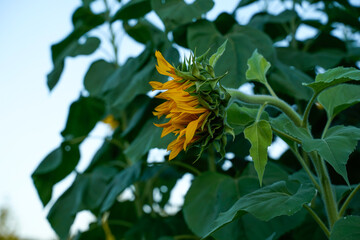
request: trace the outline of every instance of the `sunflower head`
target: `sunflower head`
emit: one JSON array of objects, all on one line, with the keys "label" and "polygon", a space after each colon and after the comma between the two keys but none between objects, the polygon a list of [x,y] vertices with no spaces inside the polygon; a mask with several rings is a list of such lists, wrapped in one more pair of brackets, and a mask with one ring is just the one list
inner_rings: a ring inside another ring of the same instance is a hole
[{"label": "sunflower head", "polygon": [[166,90],[155,97],[166,101],[156,107],[153,114],[159,118],[165,116],[169,121],[162,124],[154,124],[163,129],[161,137],[171,133],[176,135],[176,139],[168,145],[167,150],[171,151],[169,160],[175,158],[182,150],[186,151],[191,147],[200,147],[198,159],[204,150],[211,144],[215,145],[216,150],[224,156],[225,152],[226,138],[227,133],[233,134],[232,128],[226,123],[226,109],[230,96],[218,81],[227,74],[217,77],[215,76],[214,67],[218,58],[221,56],[225,49],[226,41],[210,59],[206,58],[208,52],[197,58],[194,53],[177,68],[174,67],[166,61],[160,52],[156,51],[155,55],[157,59],[158,64],[156,68],[160,74],[170,77],[170,80],[164,83],[151,80],[150,84],[154,90]]}]

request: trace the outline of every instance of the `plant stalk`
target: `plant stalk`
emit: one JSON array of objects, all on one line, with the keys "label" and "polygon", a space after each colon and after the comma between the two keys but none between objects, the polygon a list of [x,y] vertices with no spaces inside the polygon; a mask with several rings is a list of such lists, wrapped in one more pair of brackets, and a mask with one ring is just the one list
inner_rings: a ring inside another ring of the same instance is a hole
[{"label": "plant stalk", "polygon": [[345,201],[341,208],[339,212],[339,217],[342,217],[345,212],[346,209],[350,202],[357,192],[358,191],[360,190],[360,183],[350,194]]},{"label": "plant stalk", "polygon": [[328,238],[330,237],[330,232],[329,230],[324,223],[319,217],[313,210],[313,209],[308,206],[309,205],[304,204],[303,206],[309,213],[318,224]]},{"label": "plant stalk", "polygon": [[234,89],[227,89],[228,93],[235,99],[237,99],[244,102],[252,104],[262,104],[266,103],[268,104],[276,107],[283,111],[297,126],[301,126],[302,125],[302,121],[298,114],[285,102],[279,98],[267,95],[248,95],[239,91],[240,90]]},{"label": "plant stalk", "polygon": [[318,174],[318,176],[320,180],[321,192],[327,214],[328,219],[330,228],[331,229],[335,222],[339,219],[339,215],[336,200],[333,192],[332,189],[329,175],[323,159],[318,157],[318,155],[314,152],[311,153],[311,155],[313,162]]}]

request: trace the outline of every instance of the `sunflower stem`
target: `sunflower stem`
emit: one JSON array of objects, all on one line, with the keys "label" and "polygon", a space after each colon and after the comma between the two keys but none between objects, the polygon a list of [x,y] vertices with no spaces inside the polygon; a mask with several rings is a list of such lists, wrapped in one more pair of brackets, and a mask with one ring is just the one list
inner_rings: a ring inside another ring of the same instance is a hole
[{"label": "sunflower stem", "polygon": [[313,209],[308,206],[305,203],[303,206],[309,213],[318,224],[328,238],[330,237],[330,232],[329,230],[324,223],[319,217],[313,210]]},{"label": "sunflower stem", "polygon": [[357,192],[358,191],[360,190],[360,184],[354,189],[353,190],[347,198],[341,208],[339,212],[339,217],[343,216],[343,213],[344,215],[346,209],[350,202]]},{"label": "sunflower stem", "polygon": [[262,104],[266,103],[273,106],[278,108],[286,114],[297,126],[301,126],[302,124],[302,120],[299,116],[287,103],[280,99],[276,97],[267,95],[248,95],[239,91],[240,90],[234,89],[227,89],[228,93],[235,99],[237,99],[246,103],[255,104]]}]

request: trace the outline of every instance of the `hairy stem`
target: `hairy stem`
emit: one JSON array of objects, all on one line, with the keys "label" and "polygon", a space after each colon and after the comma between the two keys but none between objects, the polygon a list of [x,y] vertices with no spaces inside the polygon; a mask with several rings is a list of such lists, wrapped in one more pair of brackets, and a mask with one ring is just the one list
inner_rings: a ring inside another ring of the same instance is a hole
[{"label": "hairy stem", "polygon": [[352,199],[360,188],[360,184],[354,189],[353,190],[347,198],[341,208],[339,212],[339,217],[343,216],[343,214],[344,214],[347,207]]},{"label": "hairy stem", "polygon": [[240,90],[234,89],[227,89],[227,90],[232,97],[241,101],[252,104],[262,104],[266,103],[268,104],[276,107],[283,111],[297,126],[301,126],[302,125],[302,121],[298,114],[285,102],[279,98],[267,95],[248,95],[239,91]]},{"label": "hairy stem", "polygon": [[319,217],[313,210],[313,209],[308,206],[309,205],[304,204],[303,206],[309,213],[318,224],[328,238],[330,237],[330,232],[329,230],[324,223]]},{"label": "hairy stem", "polygon": [[315,152],[312,152],[311,155],[314,165],[317,171],[320,182],[322,198],[324,202],[330,227],[330,230],[334,224],[339,218],[338,210],[336,200],[333,191],[332,191],[330,179],[324,160],[318,156]]},{"label": "hairy stem", "polygon": [[310,170],[298,151],[297,146],[295,146],[293,150],[293,148],[290,148],[298,160],[301,165],[308,175],[310,179],[318,191],[321,191],[321,188],[317,181],[315,179],[312,172]]},{"label": "hairy stem", "polygon": [[316,95],[315,93],[309,101],[305,109],[304,114],[302,120],[301,126],[307,128],[308,122],[308,117],[312,106],[317,97],[317,93]]}]

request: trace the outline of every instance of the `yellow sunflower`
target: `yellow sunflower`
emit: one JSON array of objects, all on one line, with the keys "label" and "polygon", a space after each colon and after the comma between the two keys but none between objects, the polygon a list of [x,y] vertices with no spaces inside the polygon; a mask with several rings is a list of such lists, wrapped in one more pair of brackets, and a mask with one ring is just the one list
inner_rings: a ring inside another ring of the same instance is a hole
[{"label": "yellow sunflower", "polygon": [[156,107],[153,114],[159,118],[164,115],[170,120],[166,123],[160,124],[154,124],[158,127],[162,127],[163,129],[161,137],[163,137],[170,133],[173,133],[178,137],[168,145],[167,150],[171,152],[168,160],[171,160],[177,156],[182,150],[186,150],[189,146],[201,138],[202,133],[208,131],[204,127],[207,119],[211,113],[210,110],[201,105],[197,97],[191,93],[195,93],[195,87],[193,91],[189,89],[196,84],[192,80],[186,79],[177,75],[174,67],[166,61],[160,52],[156,51],[155,55],[157,59],[158,65],[155,67],[160,74],[171,77],[169,81],[163,83],[155,81],[151,81],[150,84],[154,90],[166,90],[155,97],[166,100],[165,102]]}]

